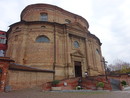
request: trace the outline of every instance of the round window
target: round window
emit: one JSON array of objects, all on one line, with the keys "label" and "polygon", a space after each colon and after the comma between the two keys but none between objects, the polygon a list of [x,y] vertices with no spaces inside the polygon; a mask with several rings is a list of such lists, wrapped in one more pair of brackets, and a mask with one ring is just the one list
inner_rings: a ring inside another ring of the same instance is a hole
[{"label": "round window", "polygon": [[76,41],[74,41],[74,46],[75,48],[79,48],[79,43]]}]

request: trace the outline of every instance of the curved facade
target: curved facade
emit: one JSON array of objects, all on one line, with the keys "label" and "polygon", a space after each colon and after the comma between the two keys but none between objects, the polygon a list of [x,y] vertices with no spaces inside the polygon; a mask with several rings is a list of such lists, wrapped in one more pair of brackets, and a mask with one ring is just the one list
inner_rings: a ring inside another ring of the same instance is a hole
[{"label": "curved facade", "polygon": [[101,48],[100,49],[101,44],[100,40],[94,35],[89,32],[88,30],[89,26],[87,21],[82,17],[64,10],[56,6],[45,4],[33,4],[35,5],[30,5],[28,6],[22,11],[21,16],[21,21],[13,24],[10,27],[10,28],[7,33],[8,33],[8,48],[6,54],[6,56],[8,56],[12,58],[18,64],[26,65],[43,69],[47,69],[54,70],[55,72],[54,77],[57,79],[61,79],[71,77],[75,77],[84,76],[85,71],[86,73],[87,71],[89,75],[95,75],[104,74],[104,70],[103,65],[101,62],[102,59]]}]

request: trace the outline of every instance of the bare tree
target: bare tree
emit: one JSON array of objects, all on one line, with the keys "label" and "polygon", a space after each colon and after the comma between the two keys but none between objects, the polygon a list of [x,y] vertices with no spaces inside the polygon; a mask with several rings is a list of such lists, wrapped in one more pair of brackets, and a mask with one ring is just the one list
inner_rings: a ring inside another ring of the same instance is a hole
[{"label": "bare tree", "polygon": [[109,71],[114,71],[120,73],[130,73],[130,63],[124,61],[117,59],[119,60],[116,60],[114,64],[107,65],[109,66],[107,67],[111,70]]}]

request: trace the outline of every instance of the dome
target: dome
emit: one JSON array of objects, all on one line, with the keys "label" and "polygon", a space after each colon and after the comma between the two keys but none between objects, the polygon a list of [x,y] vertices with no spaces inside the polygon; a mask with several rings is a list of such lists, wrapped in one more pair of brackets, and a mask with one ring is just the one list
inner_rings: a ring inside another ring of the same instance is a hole
[{"label": "dome", "polygon": [[89,27],[87,20],[80,16],[67,11],[59,7],[53,5],[47,4],[31,4],[33,5],[29,5],[22,11],[21,16],[21,21],[46,21],[59,23],[63,24],[68,23],[78,22],[80,23],[87,28]]}]

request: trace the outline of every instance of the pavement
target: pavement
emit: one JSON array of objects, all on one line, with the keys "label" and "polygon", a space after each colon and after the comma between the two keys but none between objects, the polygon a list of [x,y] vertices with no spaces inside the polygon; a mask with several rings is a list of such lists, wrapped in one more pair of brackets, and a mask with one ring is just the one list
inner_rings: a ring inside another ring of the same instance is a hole
[{"label": "pavement", "polygon": [[49,91],[45,92],[43,91],[38,87],[36,88],[26,89],[14,91],[8,92],[1,92],[0,94],[0,98],[130,98],[130,91],[129,89],[122,91],[111,91],[105,90],[107,91],[99,90],[101,91],[97,90],[99,91],[83,90],[84,91],[80,90],[64,91]]}]

